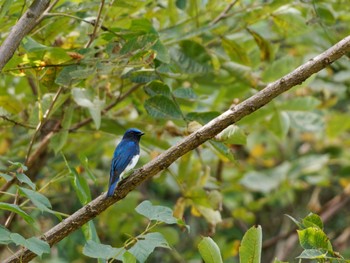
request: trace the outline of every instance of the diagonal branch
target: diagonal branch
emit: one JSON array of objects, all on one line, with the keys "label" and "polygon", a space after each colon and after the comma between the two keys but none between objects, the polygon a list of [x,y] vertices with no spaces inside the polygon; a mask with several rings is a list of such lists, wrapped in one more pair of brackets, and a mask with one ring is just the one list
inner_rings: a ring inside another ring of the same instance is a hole
[{"label": "diagonal branch", "polygon": [[9,34],[0,47],[0,72],[1,72],[6,63],[10,60],[23,38],[37,25],[39,16],[44,13],[45,9],[49,6],[50,0],[35,0],[32,4],[15,25],[14,25]]},{"label": "diagonal branch", "polygon": [[[313,74],[323,69],[350,51],[350,36],[348,36],[323,53],[317,56],[275,82],[271,83],[264,89],[249,98],[238,105],[231,108],[196,131],[163,153],[141,168],[137,170],[125,180],[121,181],[117,191],[112,198],[106,199],[104,193],[80,209],[63,221],[45,233],[41,238],[46,241],[52,246],[107,209],[108,207],[122,199],[144,181],[150,178],[159,172],[165,169],[183,155],[199,146],[216,135],[230,125],[236,122],[270,102],[274,98],[296,85],[300,84]],[[12,262],[27,262],[37,256],[25,247],[4,261],[5,263]]]}]

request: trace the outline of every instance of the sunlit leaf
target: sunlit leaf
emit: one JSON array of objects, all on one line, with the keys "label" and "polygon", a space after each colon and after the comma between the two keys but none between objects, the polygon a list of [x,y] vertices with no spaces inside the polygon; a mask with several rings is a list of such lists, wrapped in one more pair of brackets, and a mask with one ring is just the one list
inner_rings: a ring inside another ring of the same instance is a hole
[{"label": "sunlit leaf", "polygon": [[160,233],[149,233],[138,237],[138,239],[135,245],[131,247],[128,251],[136,257],[138,261],[142,263],[145,262],[149,255],[153,252],[156,247],[169,248],[169,246],[167,242],[164,238]]},{"label": "sunlit leaf", "polygon": [[223,262],[222,259],[219,247],[218,246],[214,241],[214,240],[209,237],[203,237],[198,246],[199,251],[205,263],[218,263]]},{"label": "sunlit leaf", "polygon": [[94,258],[109,259],[111,258],[122,259],[122,256],[126,249],[122,248],[114,248],[109,245],[107,245],[101,244],[91,240],[88,240],[83,249],[83,254],[89,257]]},{"label": "sunlit leaf", "polygon": [[246,232],[242,240],[241,246],[240,246],[239,250],[239,254],[240,262],[243,263],[260,263],[261,261],[262,238],[262,231],[261,226],[253,226]]},{"label": "sunlit leaf", "polygon": [[154,220],[166,223],[167,224],[173,224],[177,223],[177,219],[173,216],[173,212],[170,208],[162,206],[154,206],[150,201],[146,200],[147,201],[144,201],[135,208],[135,211],[151,220]]}]

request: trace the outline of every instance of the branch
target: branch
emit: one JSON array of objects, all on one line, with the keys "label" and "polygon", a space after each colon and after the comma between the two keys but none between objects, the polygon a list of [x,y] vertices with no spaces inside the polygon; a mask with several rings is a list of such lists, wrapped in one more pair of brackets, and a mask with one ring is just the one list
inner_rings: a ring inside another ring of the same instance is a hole
[{"label": "branch", "polygon": [[51,0],[35,0],[29,8],[18,21],[16,25],[14,25],[9,34],[0,47],[0,72],[1,72],[6,63],[10,60],[22,40],[38,23],[38,19],[48,6]]},{"label": "branch", "polygon": [[210,25],[214,25],[227,16],[227,14],[230,10],[238,1],[239,0],[235,0],[233,1],[229,4],[227,6],[214,20],[210,23]]},{"label": "branch", "polygon": [[[321,70],[350,51],[350,35],[323,53],[312,59],[280,79],[270,84],[264,89],[254,95],[241,103],[231,108],[205,125],[197,131],[188,136],[177,144],[173,146],[153,160],[134,172],[127,178],[120,182],[117,192],[110,198],[106,198],[104,193],[77,211],[69,217],[42,235],[40,238],[46,241],[52,246],[104,211],[110,206],[124,198],[130,192],[143,182],[165,169],[183,155],[199,146],[216,135],[230,125],[236,122],[270,102],[274,98],[296,85],[300,84],[313,74]],[[3,262],[27,262],[37,256],[27,248],[23,248]]]}]

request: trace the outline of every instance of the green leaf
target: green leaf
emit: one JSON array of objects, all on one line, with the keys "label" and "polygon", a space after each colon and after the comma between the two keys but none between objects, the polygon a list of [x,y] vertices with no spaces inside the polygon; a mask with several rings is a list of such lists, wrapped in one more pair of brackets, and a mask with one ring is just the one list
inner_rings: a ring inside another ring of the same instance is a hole
[{"label": "green leaf", "polygon": [[132,71],[132,72],[122,76],[122,78],[126,78],[129,77],[132,82],[137,83],[147,83],[160,78],[159,77],[155,72],[154,69],[141,69],[143,70]]},{"label": "green leaf", "polygon": [[138,240],[135,245],[128,250],[131,253],[135,256],[138,261],[142,263],[145,262],[149,255],[153,252],[156,247],[170,248],[167,242],[162,235],[163,234],[157,233],[149,233],[145,235],[143,235],[138,237]]},{"label": "green leaf", "polygon": [[243,178],[238,182],[250,190],[262,192],[266,194],[270,193],[272,190],[277,189],[284,180],[286,180],[288,172],[290,169],[290,163],[283,163],[275,168],[258,171],[250,171],[245,174]]},{"label": "green leaf", "polygon": [[239,63],[245,65],[250,65],[250,60],[247,54],[247,49],[235,41],[226,39],[227,38],[222,38],[222,45],[226,53],[227,53],[231,60]]},{"label": "green leaf", "polygon": [[222,259],[219,247],[218,246],[212,238],[208,237],[203,237],[198,246],[199,251],[205,263],[218,263],[223,262]]},{"label": "green leaf", "polygon": [[300,229],[304,229],[305,228],[303,224],[291,216],[286,214],[286,216],[292,220],[299,228]]},{"label": "green leaf", "polygon": [[168,50],[160,40],[159,40],[150,48],[153,49],[156,53],[156,59],[164,63],[170,63],[170,55]]},{"label": "green leaf", "polygon": [[323,230],[323,223],[321,218],[317,214],[311,213],[303,219],[302,222],[305,227],[305,228],[310,227],[316,227],[322,230]]},{"label": "green leaf", "polygon": [[182,119],[182,115],[181,111],[179,107],[174,101],[167,97],[163,95],[157,95],[150,98],[145,101],[144,106],[149,115],[157,119]]},{"label": "green leaf", "polygon": [[341,113],[337,111],[338,112],[332,112],[327,114],[326,132],[329,137],[336,138],[343,133],[350,129],[350,119],[348,113]]},{"label": "green leaf", "polygon": [[55,83],[58,85],[65,86],[69,86],[77,82],[77,80],[73,78],[70,74],[75,71],[79,69],[81,69],[82,68],[76,65],[72,65],[70,66],[65,66],[58,75],[55,80]]},{"label": "green leaf", "polygon": [[288,113],[291,119],[292,127],[296,128],[302,131],[315,132],[319,132],[323,130],[324,128],[324,121],[321,115],[316,113],[310,112],[303,112],[297,111],[299,112],[290,112]]},{"label": "green leaf", "polygon": [[320,100],[310,96],[306,96],[308,97],[303,97],[291,98],[282,102],[278,104],[278,108],[279,110],[288,111],[310,111],[315,109],[321,104]]},{"label": "green leaf", "polygon": [[239,249],[239,253],[240,263],[260,263],[261,261],[262,236],[262,231],[261,226],[253,226],[246,232],[242,240],[242,241],[241,245]]},{"label": "green leaf", "polygon": [[156,44],[159,40],[158,41],[158,36],[154,34],[147,34],[143,35],[135,36],[129,39],[128,40],[123,46],[120,51],[120,54],[123,55],[141,50],[147,50]]},{"label": "green leaf", "polygon": [[104,105],[104,101],[99,99],[96,95],[96,97],[92,99],[92,96],[90,92],[86,89],[77,88],[73,88],[72,91],[72,95],[74,100],[78,105],[83,107],[88,108],[88,109],[97,129],[99,129],[101,121],[101,112]]},{"label": "green leaf", "polygon": [[247,137],[242,129],[238,128],[240,127],[236,125],[230,125],[216,136],[215,139],[217,139],[219,141],[224,142],[228,144],[238,144],[245,145],[246,143]]},{"label": "green leaf", "polygon": [[135,208],[136,212],[146,217],[151,220],[154,220],[166,223],[167,224],[173,224],[177,223],[177,218],[173,217],[173,212],[170,208],[162,206],[154,206],[150,201],[146,200],[147,201],[144,201]]},{"label": "green leaf", "polygon": [[49,49],[49,47],[41,44],[35,41],[33,38],[29,37],[24,37],[22,41],[23,48],[28,52],[44,51]]},{"label": "green leaf", "polygon": [[92,101],[92,95],[87,89],[77,88],[73,88],[72,91],[72,96],[75,102],[80,106],[88,108],[94,107],[94,105]]},{"label": "green leaf", "polygon": [[189,113],[186,115],[186,119],[190,120],[197,121],[202,124],[206,124],[207,123],[213,119],[219,116],[220,114],[219,112],[213,111],[209,111],[207,112],[193,112]]},{"label": "green leaf", "polygon": [[186,8],[187,0],[176,0],[176,7],[182,10],[185,10]]},{"label": "green leaf", "polygon": [[13,178],[13,176],[3,173],[0,172],[0,177],[4,178],[6,182],[8,182],[12,180]]},{"label": "green leaf", "polygon": [[210,139],[210,143],[218,154],[219,154],[219,157],[224,161],[229,161],[234,162],[235,160],[235,159],[232,152],[230,148],[228,147],[223,143],[211,140]]},{"label": "green leaf", "polygon": [[97,233],[95,225],[93,220],[90,220],[90,221],[82,226],[82,231],[86,240],[91,240],[100,243],[100,240]]},{"label": "green leaf", "polygon": [[267,69],[263,72],[262,76],[262,80],[267,83],[275,80],[285,75],[295,68],[296,64],[296,63],[295,59],[291,56],[284,56],[279,59],[274,61],[271,63],[269,63]]},{"label": "green leaf", "polygon": [[192,88],[185,88],[181,87],[173,91],[173,95],[177,98],[179,98],[189,100],[194,100],[198,98],[196,94],[194,92]]},{"label": "green leaf", "polygon": [[83,254],[89,257],[94,258],[98,258],[105,259],[107,260],[111,258],[115,258],[121,260],[125,250],[124,248],[113,248],[112,246],[108,245],[101,244],[91,240],[88,240],[83,249]]},{"label": "green leaf", "polygon": [[259,34],[256,32],[248,28],[247,29],[247,30],[253,37],[256,43],[259,47],[260,51],[260,59],[263,61],[270,61],[272,54],[271,56],[272,51],[271,49],[270,42],[268,41]]},{"label": "green leaf", "polygon": [[43,195],[38,192],[32,191],[32,190],[20,187],[19,188],[20,192],[22,193],[31,200],[34,205],[39,208],[42,212],[44,211],[51,212],[51,210],[50,210],[52,207],[50,201]]},{"label": "green leaf", "polygon": [[317,249],[306,249],[296,258],[307,259],[326,259],[327,252],[323,252]]},{"label": "green leaf", "polygon": [[71,123],[73,117],[74,109],[73,105],[70,105],[64,112],[63,120],[61,124],[63,129],[60,130],[60,132],[56,133],[52,138],[50,141],[50,146],[55,152],[55,154],[62,150],[62,149],[66,143],[68,138],[69,130]]},{"label": "green leaf", "polygon": [[157,32],[150,21],[148,19],[142,18],[140,19],[132,19],[130,29],[132,31],[139,32],[145,34],[145,33],[156,34],[156,35],[158,34]]},{"label": "green leaf", "polygon": [[297,230],[301,247],[305,249],[322,249],[329,250],[329,240],[325,233],[320,229],[316,227],[308,227],[308,228],[301,230]]},{"label": "green leaf", "polygon": [[28,239],[27,239],[24,246],[40,257],[44,254],[50,254],[50,247],[48,243],[36,237],[32,237]]},{"label": "green leaf", "polygon": [[90,191],[89,186],[86,180],[83,176],[78,174],[75,168],[71,168],[66,159],[64,155],[62,154],[63,157],[65,162],[66,166],[67,167],[71,177],[71,183],[79,199],[80,203],[84,205],[90,201],[91,201],[91,195]]},{"label": "green leaf", "polygon": [[6,245],[12,242],[11,237],[11,232],[4,227],[5,226],[0,225],[0,244],[4,244]]},{"label": "green leaf", "polygon": [[32,224],[34,223],[34,219],[21,209],[18,205],[5,203],[4,202],[0,202],[0,209],[5,210],[7,210],[15,213],[21,216],[27,223]]},{"label": "green leaf", "polygon": [[290,127],[290,120],[289,116],[286,112],[280,111],[274,113],[270,121],[269,126],[270,129],[278,138],[282,139],[286,138],[288,132]]},{"label": "green leaf", "polygon": [[136,262],[136,257],[134,255],[127,251],[125,251],[125,253],[123,255],[123,263],[136,263],[137,261]]},{"label": "green leaf", "polygon": [[162,82],[158,80],[154,80],[146,85],[144,88],[145,92],[150,96],[163,95],[170,98],[171,97],[171,93],[170,89],[167,85]]}]

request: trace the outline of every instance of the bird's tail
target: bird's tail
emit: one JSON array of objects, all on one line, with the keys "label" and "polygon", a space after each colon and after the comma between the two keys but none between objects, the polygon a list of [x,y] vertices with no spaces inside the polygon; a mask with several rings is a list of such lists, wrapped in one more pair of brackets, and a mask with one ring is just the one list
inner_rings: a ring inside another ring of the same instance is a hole
[{"label": "bird's tail", "polygon": [[116,182],[115,182],[109,186],[108,192],[107,193],[107,198],[113,196],[116,186],[118,182],[117,180]]}]

